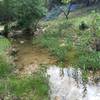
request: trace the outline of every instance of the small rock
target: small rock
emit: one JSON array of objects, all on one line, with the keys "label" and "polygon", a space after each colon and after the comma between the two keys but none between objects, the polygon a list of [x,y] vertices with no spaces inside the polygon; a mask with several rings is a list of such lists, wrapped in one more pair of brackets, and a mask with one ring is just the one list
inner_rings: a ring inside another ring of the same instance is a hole
[{"label": "small rock", "polygon": [[24,41],[20,41],[20,44],[24,44],[25,42]]},{"label": "small rock", "polygon": [[56,95],[55,100],[61,100],[61,99],[58,95],[57,97]]}]

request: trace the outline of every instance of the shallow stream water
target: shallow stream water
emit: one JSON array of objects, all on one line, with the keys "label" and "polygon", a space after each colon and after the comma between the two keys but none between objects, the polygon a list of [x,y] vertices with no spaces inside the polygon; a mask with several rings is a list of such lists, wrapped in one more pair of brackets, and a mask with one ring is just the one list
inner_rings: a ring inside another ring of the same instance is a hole
[{"label": "shallow stream water", "polygon": [[52,66],[47,69],[47,73],[49,77],[49,81],[50,91],[49,90],[50,96],[50,100],[100,100],[100,81],[99,79],[97,83],[94,82],[93,76],[88,77],[88,82],[83,81],[82,74],[80,70],[79,69],[77,70],[73,68],[60,68],[56,66]]}]

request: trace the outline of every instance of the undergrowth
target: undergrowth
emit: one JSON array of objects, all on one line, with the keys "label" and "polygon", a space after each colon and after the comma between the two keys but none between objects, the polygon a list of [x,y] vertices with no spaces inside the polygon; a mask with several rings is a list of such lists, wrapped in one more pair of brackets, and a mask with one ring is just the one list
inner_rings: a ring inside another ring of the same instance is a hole
[{"label": "undergrowth", "polygon": [[3,98],[1,99],[8,100],[15,100],[13,99],[22,100],[48,100],[48,89],[49,89],[48,85],[48,81],[43,72],[40,71],[40,70],[33,74],[34,75],[28,76],[28,75],[24,77],[20,77],[19,75],[14,74],[14,70],[15,70],[12,64],[9,64],[9,62],[4,57],[0,56],[0,99]]},{"label": "undergrowth", "polygon": [[[76,17],[72,19],[67,20],[64,18],[59,18],[55,20],[51,21],[43,22],[40,23],[42,27],[44,27],[45,30],[42,35],[39,36],[34,39],[33,40],[33,44],[39,44],[43,47],[48,48],[51,53],[57,58],[59,63],[63,63],[64,66],[69,65],[73,66],[77,66],[82,69],[89,70],[87,69],[96,70],[100,69],[100,65],[99,61],[100,57],[100,52],[98,51],[96,51],[95,44],[95,39],[100,39],[100,19],[100,14],[95,12],[96,11],[92,11],[92,13],[90,13],[85,16],[80,17]],[[82,21],[84,21],[88,26],[88,28],[84,30],[80,30],[79,27],[79,26]],[[95,33],[95,37],[94,35]]]}]

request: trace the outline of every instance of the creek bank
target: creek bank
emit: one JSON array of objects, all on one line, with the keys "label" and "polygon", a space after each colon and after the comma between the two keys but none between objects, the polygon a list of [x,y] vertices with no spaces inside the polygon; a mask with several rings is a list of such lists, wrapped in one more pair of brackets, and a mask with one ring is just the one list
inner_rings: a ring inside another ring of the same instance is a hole
[{"label": "creek bank", "polygon": [[[52,56],[51,55],[48,51],[48,50],[45,49],[37,45],[33,45],[32,42],[32,40],[27,40],[23,38],[16,40],[13,44],[16,48],[17,50],[18,48],[18,53],[17,53],[15,58],[17,59],[14,61],[14,62],[17,67],[15,68],[19,69],[17,71],[22,74],[31,74],[37,70],[39,65],[51,65],[55,63],[56,63],[56,59]],[[23,43],[20,42],[22,41]]]}]

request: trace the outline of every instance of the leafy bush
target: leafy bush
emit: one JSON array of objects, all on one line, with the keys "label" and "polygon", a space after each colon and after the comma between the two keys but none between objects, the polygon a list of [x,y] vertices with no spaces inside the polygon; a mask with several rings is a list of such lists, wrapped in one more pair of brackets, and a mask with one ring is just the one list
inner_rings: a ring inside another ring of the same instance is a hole
[{"label": "leafy bush", "polygon": [[45,14],[46,10],[44,5],[45,1],[43,0],[1,0],[0,3],[1,7],[0,5],[0,11],[2,14],[0,15],[1,21],[3,21],[5,26],[4,30],[4,34],[7,38],[8,36],[8,34],[10,30],[9,27],[11,22],[15,21],[18,22],[18,26],[20,26],[20,28],[29,29],[33,29],[33,27],[36,27],[41,17],[43,17]]},{"label": "leafy bush", "polygon": [[[31,27],[31,26],[36,24],[37,20],[38,20],[44,15],[46,10],[45,9],[44,5],[44,1],[38,0],[34,1],[36,0],[29,0],[31,1],[27,0],[18,0],[20,1],[16,1],[16,5],[17,5],[16,9],[16,13],[19,18],[18,21],[22,27],[27,28]],[[23,9],[24,7],[24,11]]]}]

